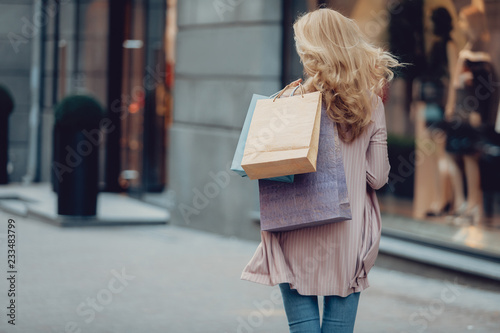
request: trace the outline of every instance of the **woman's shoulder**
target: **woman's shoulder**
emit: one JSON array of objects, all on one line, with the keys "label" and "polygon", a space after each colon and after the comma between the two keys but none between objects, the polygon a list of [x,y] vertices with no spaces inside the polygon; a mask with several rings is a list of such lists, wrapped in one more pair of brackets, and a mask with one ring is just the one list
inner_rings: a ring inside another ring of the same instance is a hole
[{"label": "woman's shoulder", "polygon": [[380,96],[376,95],[372,95],[371,98],[371,122],[375,122],[385,115],[385,110],[382,98]]}]

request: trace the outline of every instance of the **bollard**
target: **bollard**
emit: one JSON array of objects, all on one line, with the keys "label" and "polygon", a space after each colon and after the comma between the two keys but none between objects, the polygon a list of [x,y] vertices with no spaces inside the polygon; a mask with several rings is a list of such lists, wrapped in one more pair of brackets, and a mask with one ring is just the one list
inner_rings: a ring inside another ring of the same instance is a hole
[{"label": "bollard", "polygon": [[101,137],[100,122],[104,115],[104,111],[97,101],[91,97],[80,95],[73,95],[65,98],[55,107],[54,144],[52,171],[54,186],[58,196],[58,215],[64,215],[85,217],[96,216],[97,204],[99,169],[99,144],[101,140],[94,140],[95,132]]}]

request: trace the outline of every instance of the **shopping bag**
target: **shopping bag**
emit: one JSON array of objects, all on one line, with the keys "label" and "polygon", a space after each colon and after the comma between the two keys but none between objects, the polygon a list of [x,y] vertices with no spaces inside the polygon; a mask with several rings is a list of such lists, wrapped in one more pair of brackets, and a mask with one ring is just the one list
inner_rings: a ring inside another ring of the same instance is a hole
[{"label": "shopping bag", "polygon": [[[240,136],[231,166],[231,170],[233,171],[242,177],[247,177],[246,171],[242,168],[241,164],[243,156],[249,128],[257,101],[261,99],[269,99],[269,97],[261,95],[255,94],[252,97],[242,129]],[[291,175],[286,175],[286,176],[270,178],[270,180],[277,181],[292,183],[295,175]]]},{"label": "shopping bag", "polygon": [[317,159],[317,171],[312,173],[296,174],[292,184],[272,182],[263,179],[259,180],[260,222],[262,231],[283,231],[316,226],[353,219],[350,206],[339,138],[335,124],[329,119],[324,108],[322,108],[320,134]]},{"label": "shopping bag", "polygon": [[261,179],[288,175],[315,172],[318,146],[321,115],[321,92],[305,94],[301,88],[301,94],[285,98],[279,98],[280,94],[273,99],[258,99],[248,133],[241,165],[250,179]]}]

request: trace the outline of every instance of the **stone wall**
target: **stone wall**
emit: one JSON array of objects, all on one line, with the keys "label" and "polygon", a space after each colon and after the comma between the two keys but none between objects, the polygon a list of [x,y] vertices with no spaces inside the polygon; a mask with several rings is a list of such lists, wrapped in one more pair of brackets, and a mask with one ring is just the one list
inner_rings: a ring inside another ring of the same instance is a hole
[{"label": "stone wall", "polygon": [[176,223],[223,234],[247,237],[249,233],[258,233],[260,227],[252,222],[251,214],[258,209],[258,191],[257,182],[244,179],[229,172],[228,166],[232,160],[242,125],[253,93],[270,94],[280,89],[281,81],[282,37],[281,19],[282,13],[281,1],[250,0],[230,1],[183,0],[178,3],[178,25],[176,71],[176,83],[174,95],[174,123],[171,130],[169,153],[169,188],[176,196],[176,205],[172,212]]}]

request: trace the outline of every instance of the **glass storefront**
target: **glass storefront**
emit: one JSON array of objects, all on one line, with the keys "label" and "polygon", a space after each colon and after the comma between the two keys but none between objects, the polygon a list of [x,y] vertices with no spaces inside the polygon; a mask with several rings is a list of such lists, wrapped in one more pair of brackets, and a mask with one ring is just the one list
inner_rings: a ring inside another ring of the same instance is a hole
[{"label": "glass storefront", "polygon": [[[496,75],[500,70],[500,48],[493,41],[500,36],[500,28],[497,22],[500,11],[500,1],[427,0],[423,1],[402,0],[398,1],[332,0],[328,1],[292,1],[284,24],[290,24],[301,12],[322,5],[337,10],[356,21],[361,29],[372,42],[392,52],[403,62],[408,63],[397,75],[383,96],[385,102],[391,172],[388,185],[379,191],[379,199],[384,215],[383,232],[398,237],[472,252],[496,259],[500,258],[500,200],[497,193],[500,189],[500,138],[498,98],[500,86]],[[285,59],[289,59],[285,82],[301,76],[301,67],[296,56],[293,41],[286,44]],[[289,25],[284,30],[291,30]]]},{"label": "glass storefront", "polygon": [[175,2],[162,0],[69,0],[65,1],[45,0],[42,4],[46,11],[50,11],[49,22],[42,32],[42,52],[43,100],[44,112],[50,117],[54,105],[64,97],[71,94],[86,94],[94,97],[108,110],[107,117],[115,129],[106,135],[106,141],[101,146],[101,179],[103,187],[110,191],[127,191],[132,194],[162,191],[166,184],[166,163],[168,132],[171,120],[172,106],[171,101],[173,58],[166,55],[166,29],[167,5],[175,12]]}]

